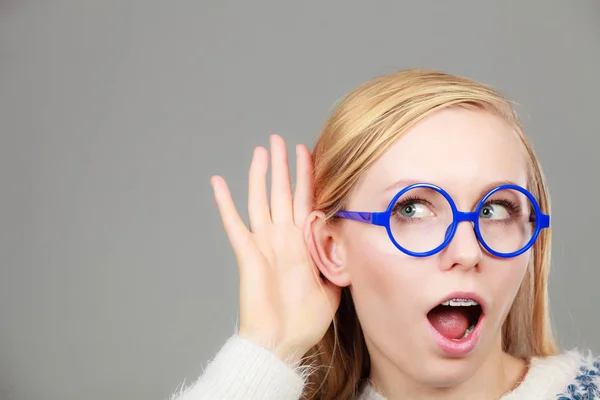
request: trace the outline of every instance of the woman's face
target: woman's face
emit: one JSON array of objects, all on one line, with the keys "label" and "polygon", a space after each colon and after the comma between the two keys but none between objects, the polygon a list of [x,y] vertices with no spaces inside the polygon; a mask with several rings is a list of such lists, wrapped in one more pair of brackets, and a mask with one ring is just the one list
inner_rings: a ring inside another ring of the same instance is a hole
[{"label": "woman's face", "polygon": [[[530,250],[515,258],[500,258],[489,255],[479,244],[471,222],[460,223],[452,240],[444,250],[432,256],[419,258],[409,256],[397,249],[389,239],[385,227],[344,220],[338,227],[335,250],[345,271],[372,360],[372,371],[376,374],[395,369],[413,380],[429,386],[453,386],[465,381],[484,363],[490,354],[500,354],[501,327],[517,293],[530,259]],[[402,136],[388,151],[369,168],[353,192],[346,209],[361,211],[384,211],[396,193],[411,182],[423,182],[435,184],[449,193],[460,211],[474,211],[482,196],[493,187],[509,182],[525,187],[527,174],[523,147],[515,133],[500,119],[486,112],[449,108],[429,116]],[[429,312],[450,297],[475,298],[483,309],[483,315],[474,331],[465,339],[458,339],[447,332],[466,329],[464,311],[476,309],[467,302],[461,306],[447,307],[436,316]],[[402,218],[434,216],[437,211],[424,202],[402,210]],[[423,240],[427,240],[429,230],[421,232]],[[495,212],[505,211],[505,207],[501,205]]]}]

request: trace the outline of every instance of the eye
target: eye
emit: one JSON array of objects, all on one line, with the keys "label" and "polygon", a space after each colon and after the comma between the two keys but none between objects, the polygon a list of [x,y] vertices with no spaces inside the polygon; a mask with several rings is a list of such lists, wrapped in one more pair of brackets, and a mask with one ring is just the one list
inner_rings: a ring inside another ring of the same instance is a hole
[{"label": "eye", "polygon": [[480,214],[480,218],[497,220],[508,219],[511,215],[509,210],[506,206],[498,204],[488,204],[481,208]]},{"label": "eye", "polygon": [[398,211],[401,216],[407,218],[424,218],[429,217],[434,215],[426,205],[412,202],[413,203],[407,203],[400,205],[399,203]]}]

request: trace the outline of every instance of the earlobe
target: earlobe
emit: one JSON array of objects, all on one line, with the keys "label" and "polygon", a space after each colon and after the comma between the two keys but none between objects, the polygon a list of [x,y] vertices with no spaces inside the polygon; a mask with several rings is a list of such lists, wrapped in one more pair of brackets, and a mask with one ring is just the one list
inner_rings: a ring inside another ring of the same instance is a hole
[{"label": "earlobe", "polygon": [[327,223],[324,213],[316,211],[313,211],[307,219],[305,224],[304,233],[309,252],[318,269],[325,278],[336,285],[344,288],[350,284],[350,280],[348,270],[345,265],[341,246],[336,241],[335,233],[331,225]]}]

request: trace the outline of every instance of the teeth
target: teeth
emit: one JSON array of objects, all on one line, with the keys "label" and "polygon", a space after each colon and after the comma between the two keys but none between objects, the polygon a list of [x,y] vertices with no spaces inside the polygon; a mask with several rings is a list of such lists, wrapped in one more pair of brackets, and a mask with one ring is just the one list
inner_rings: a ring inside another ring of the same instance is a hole
[{"label": "teeth", "polygon": [[460,298],[454,298],[456,299],[451,299],[442,303],[442,305],[447,306],[476,306],[480,304],[476,301],[472,299]]},{"label": "teeth", "polygon": [[453,339],[456,340],[460,340],[464,339],[469,336],[474,329],[475,327],[475,325],[470,325],[468,329],[465,332],[463,336],[459,339]]}]

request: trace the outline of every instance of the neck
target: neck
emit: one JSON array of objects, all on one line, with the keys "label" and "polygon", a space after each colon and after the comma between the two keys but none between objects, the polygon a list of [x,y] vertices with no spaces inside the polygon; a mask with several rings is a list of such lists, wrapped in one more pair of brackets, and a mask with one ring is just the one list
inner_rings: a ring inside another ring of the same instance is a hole
[{"label": "neck", "polygon": [[[499,340],[492,351],[479,367],[475,367],[474,373],[465,381],[451,385],[417,381],[409,376],[392,363],[390,359],[375,351],[371,356],[371,380],[374,386],[384,394],[388,400],[402,400],[406,399],[417,400],[425,399],[430,400],[475,400],[497,399],[504,394],[513,390],[522,379],[526,371],[526,362],[503,352]],[[454,362],[456,367],[467,369],[469,363],[475,363],[473,359],[447,360],[451,369]]]}]

